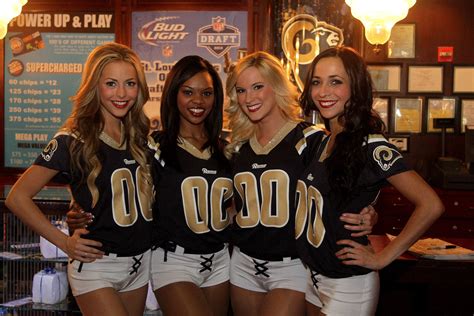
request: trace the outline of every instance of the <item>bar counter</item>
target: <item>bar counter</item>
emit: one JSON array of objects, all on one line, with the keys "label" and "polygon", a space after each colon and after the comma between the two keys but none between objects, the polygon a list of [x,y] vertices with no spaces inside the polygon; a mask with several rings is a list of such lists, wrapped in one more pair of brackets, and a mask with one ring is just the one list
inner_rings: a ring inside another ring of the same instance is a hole
[{"label": "bar counter", "polygon": [[[439,260],[417,258],[409,253],[405,253],[380,272],[381,289],[377,315],[381,316],[392,315],[474,315],[474,260],[461,261]],[[464,238],[438,237],[453,244],[474,250],[474,238]],[[376,252],[382,250],[390,241],[386,235],[371,235],[370,240]]]}]

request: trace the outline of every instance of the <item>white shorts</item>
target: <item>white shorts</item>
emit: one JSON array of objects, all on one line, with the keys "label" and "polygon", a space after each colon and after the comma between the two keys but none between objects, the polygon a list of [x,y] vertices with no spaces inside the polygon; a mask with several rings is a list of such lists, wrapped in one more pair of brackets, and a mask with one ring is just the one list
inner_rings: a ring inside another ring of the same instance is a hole
[{"label": "white shorts", "polygon": [[281,261],[267,261],[253,258],[241,252],[238,247],[234,247],[231,259],[231,265],[230,280],[231,284],[247,290],[258,292],[268,292],[274,289],[280,288],[293,290],[305,293],[306,289],[307,271],[299,258],[294,259],[290,258],[285,258]]},{"label": "white shorts", "polygon": [[[360,275],[344,278],[329,278],[322,275],[310,271],[307,284],[306,301],[320,308],[323,313],[327,315],[375,315],[379,293],[379,277],[378,272],[374,271],[364,275]],[[316,280],[316,287],[314,284],[313,280]]]},{"label": "white shorts", "polygon": [[151,276],[153,291],[170,284],[178,282],[189,282],[193,283],[199,287],[207,287],[217,285],[225,282],[229,280],[230,255],[227,244],[223,249],[215,253],[207,254],[186,254],[181,246],[176,246],[176,251],[166,251],[162,248],[158,248],[152,251],[152,259]]},{"label": "white shorts", "polygon": [[147,285],[150,278],[150,272],[151,250],[147,250],[144,254],[128,257],[118,257],[114,254],[104,255],[102,259],[98,259],[91,263],[83,263],[77,260],[70,260],[68,266],[68,277],[71,287],[73,295],[76,296],[100,289],[110,287],[119,292],[124,292],[134,290]]}]

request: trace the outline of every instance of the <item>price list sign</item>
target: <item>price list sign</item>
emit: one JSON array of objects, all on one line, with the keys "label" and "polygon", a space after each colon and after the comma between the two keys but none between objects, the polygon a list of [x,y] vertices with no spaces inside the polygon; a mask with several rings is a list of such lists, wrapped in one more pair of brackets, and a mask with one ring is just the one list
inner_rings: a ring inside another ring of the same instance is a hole
[{"label": "price list sign", "polygon": [[55,134],[70,114],[72,106],[69,100],[76,92],[79,85],[85,61],[91,50],[97,46],[115,39],[112,13],[23,13],[9,24],[9,32],[5,38],[4,52],[5,60],[4,123],[5,167],[25,168],[32,164],[42,149]]}]

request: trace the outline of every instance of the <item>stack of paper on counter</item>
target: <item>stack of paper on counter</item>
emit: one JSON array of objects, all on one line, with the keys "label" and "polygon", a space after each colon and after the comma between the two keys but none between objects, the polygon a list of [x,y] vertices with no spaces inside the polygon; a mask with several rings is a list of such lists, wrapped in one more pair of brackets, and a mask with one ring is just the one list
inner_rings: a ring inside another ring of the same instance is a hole
[{"label": "stack of paper on counter", "polygon": [[[420,239],[414,244],[410,247],[408,251],[413,254],[419,257],[430,259],[443,260],[474,260],[474,251],[446,241],[441,239],[433,238],[427,238],[423,239]],[[391,240],[397,237],[387,233],[387,237]]]}]

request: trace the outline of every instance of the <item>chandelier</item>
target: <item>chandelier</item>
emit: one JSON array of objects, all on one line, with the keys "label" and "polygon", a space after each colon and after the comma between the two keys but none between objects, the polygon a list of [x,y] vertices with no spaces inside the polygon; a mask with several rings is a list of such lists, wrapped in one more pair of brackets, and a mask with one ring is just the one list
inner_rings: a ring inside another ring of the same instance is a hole
[{"label": "chandelier", "polygon": [[361,21],[365,29],[365,36],[368,42],[376,46],[386,43],[390,37],[392,27],[398,22],[406,17],[410,8],[416,3],[416,0],[345,0],[346,4],[351,8],[352,15],[356,18]]},{"label": "chandelier", "polygon": [[2,3],[2,8],[0,11],[0,39],[2,39],[6,36],[8,24],[11,20],[20,14],[24,5],[29,1],[27,0],[2,0],[3,4]]}]

